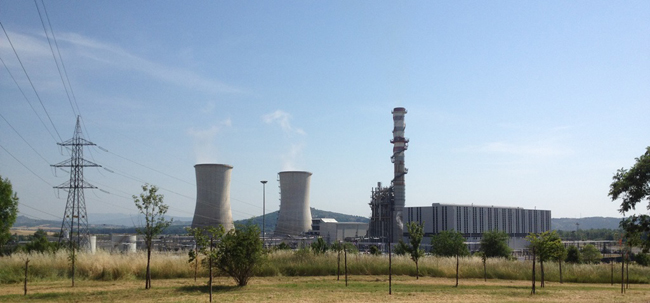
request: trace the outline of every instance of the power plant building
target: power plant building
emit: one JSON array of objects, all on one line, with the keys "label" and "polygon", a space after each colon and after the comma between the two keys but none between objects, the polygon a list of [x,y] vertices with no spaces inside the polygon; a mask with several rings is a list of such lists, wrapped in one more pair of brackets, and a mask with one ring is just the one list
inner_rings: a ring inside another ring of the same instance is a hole
[{"label": "power plant building", "polygon": [[297,236],[303,234],[311,229],[312,219],[309,201],[311,172],[301,171],[286,171],[278,173],[280,188],[280,206],[277,223],[275,230],[275,235],[284,236]]},{"label": "power plant building", "polygon": [[222,224],[226,231],[234,228],[230,202],[230,185],[232,166],[223,164],[197,164],[195,167],[197,190],[197,198],[194,216],[192,223],[192,228],[203,227],[215,227]]},{"label": "power plant building", "polygon": [[551,230],[551,210],[525,209],[518,207],[504,207],[469,205],[462,205],[434,203],[430,206],[416,207],[405,207],[406,223],[417,222],[424,225],[425,238],[422,243],[428,243],[431,236],[447,230],[453,230],[461,232],[468,242],[479,242],[484,232],[496,230],[506,232],[512,240],[509,244],[513,249],[520,249],[526,243],[524,239],[529,233],[539,233]]},{"label": "power plant building", "polygon": [[358,222],[339,222],[335,219],[331,218],[317,218],[312,220],[312,228],[311,234],[322,237],[326,242],[327,244],[331,244],[348,239],[354,239],[366,236],[368,228],[368,223]]}]

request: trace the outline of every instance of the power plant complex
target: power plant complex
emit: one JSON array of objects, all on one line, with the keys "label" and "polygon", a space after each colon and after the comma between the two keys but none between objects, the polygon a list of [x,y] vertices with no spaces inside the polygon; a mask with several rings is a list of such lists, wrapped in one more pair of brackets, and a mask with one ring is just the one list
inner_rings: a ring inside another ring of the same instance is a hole
[{"label": "power plant complex", "polygon": [[[406,207],[406,188],[405,177],[409,170],[405,166],[405,152],[408,148],[409,139],[405,137],[405,117],[407,110],[402,107],[397,107],[392,110],[393,129],[390,142],[393,146],[390,159],[393,164],[393,177],[388,186],[383,186],[379,182],[371,191],[370,204],[371,215],[369,223],[349,222],[339,222],[330,218],[312,218],[310,206],[310,185],[312,173],[305,171],[285,171],[277,173],[280,192],[280,204],[277,222],[273,237],[277,239],[293,239],[300,237],[318,236],[327,238],[329,242],[354,239],[359,242],[378,243],[395,243],[409,236],[404,227],[411,222],[423,224],[426,239],[445,230],[455,230],[461,232],[468,242],[479,241],[484,232],[496,230],[508,233],[512,240],[509,244],[515,248],[523,248],[525,236],[531,233],[538,233],[550,230],[551,211],[513,207],[503,207],[471,205],[460,205],[433,203],[429,206]],[[201,227],[223,225],[226,230],[234,228],[230,203],[230,177],[233,167],[225,164],[195,164],[197,187],[197,198],[192,227]]]}]

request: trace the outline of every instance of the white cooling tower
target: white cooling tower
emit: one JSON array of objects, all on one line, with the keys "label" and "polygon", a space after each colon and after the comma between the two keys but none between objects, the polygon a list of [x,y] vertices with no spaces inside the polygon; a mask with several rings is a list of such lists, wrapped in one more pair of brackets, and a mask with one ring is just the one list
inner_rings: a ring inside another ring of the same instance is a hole
[{"label": "white cooling tower", "polygon": [[223,225],[226,231],[234,228],[231,210],[230,199],[230,182],[232,166],[221,164],[197,164],[195,167],[197,190],[197,200],[192,225],[193,228]]},{"label": "white cooling tower", "polygon": [[309,198],[311,172],[301,171],[287,171],[279,173],[280,191],[280,208],[275,233],[277,235],[299,235],[311,229],[312,218],[310,209]]}]

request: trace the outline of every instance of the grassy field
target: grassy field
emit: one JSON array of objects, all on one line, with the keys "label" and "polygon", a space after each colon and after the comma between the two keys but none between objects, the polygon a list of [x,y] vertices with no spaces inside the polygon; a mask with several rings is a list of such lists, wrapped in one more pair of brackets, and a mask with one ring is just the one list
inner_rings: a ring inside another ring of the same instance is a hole
[{"label": "grassy field", "polygon": [[[454,288],[455,260],[451,258],[425,257],[420,262],[420,280],[415,280],[415,266],[408,257],[393,257],[393,269],[394,276],[393,295],[388,296],[388,260],[386,256],[348,255],[348,267],[351,274],[349,286],[345,287],[342,274],[341,281],[336,281],[337,254],[315,255],[309,252],[278,251],[270,254],[267,261],[251,281],[249,286],[239,289],[229,277],[218,277],[214,285],[215,302],[380,302],[513,302],[650,302],[650,268],[632,264],[630,268],[631,289],[624,295],[620,295],[620,284],[610,285],[611,268],[608,264],[592,265],[563,265],[565,284],[559,284],[557,263],[546,263],[547,288],[538,289],[538,294],[530,296],[531,262],[490,259],[487,264],[488,282],[482,280],[483,270],[480,258],[460,258],[460,288]],[[144,253],[126,254],[111,254],[107,252],[78,255],[75,287],[71,288],[69,263],[65,251],[54,254],[18,254],[0,258],[0,302],[48,301],[53,302],[208,302],[207,275],[205,269],[199,270],[197,283],[193,279],[194,271],[185,254],[155,253],[152,259],[153,290],[144,290],[144,275],[146,260]],[[24,261],[30,259],[28,295],[23,297]],[[614,282],[620,282],[620,264],[615,266]]]},{"label": "grassy field", "polygon": [[[546,288],[537,290],[537,294],[530,295],[530,282],[492,279],[487,281],[472,279],[461,280],[460,287],[454,288],[454,279],[444,278],[423,277],[418,280],[409,276],[396,276],[393,280],[392,295],[388,296],[388,276],[356,275],[349,277],[349,287],[345,286],[344,277],[337,281],[335,276],[303,277],[259,277],[252,279],[248,286],[239,289],[231,279],[223,277],[215,279],[213,302],[570,302],[574,303],[617,302],[648,302],[650,298],[650,285],[632,285],[625,295],[620,294],[620,285],[577,283],[548,283]],[[193,279],[176,279],[154,280],[152,289],[145,290],[143,280],[97,281],[78,281],[75,288],[70,287],[70,281],[44,281],[29,283],[27,296],[23,296],[22,284],[0,284],[0,302],[200,302],[208,302],[208,291],[204,277],[195,283]]]}]

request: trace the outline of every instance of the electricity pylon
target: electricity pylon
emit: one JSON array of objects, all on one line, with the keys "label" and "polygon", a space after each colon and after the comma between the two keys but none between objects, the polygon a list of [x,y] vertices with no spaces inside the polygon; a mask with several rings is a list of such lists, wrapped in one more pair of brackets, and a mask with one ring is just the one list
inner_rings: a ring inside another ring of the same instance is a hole
[{"label": "electricity pylon", "polygon": [[102,167],[92,162],[83,159],[83,147],[87,145],[91,146],[95,144],[83,138],[80,123],[80,117],[77,116],[76,126],[73,138],[61,143],[57,143],[58,145],[71,148],[71,158],[51,166],[59,168],[64,167],[70,167],[70,180],[53,188],[62,189],[68,191],[68,196],[65,211],[59,236],[59,244],[67,240],[72,247],[75,242],[77,248],[87,247],[89,243],[89,232],[84,193],[85,188],[95,189],[96,187],[84,181],[83,172],[83,167]]}]

